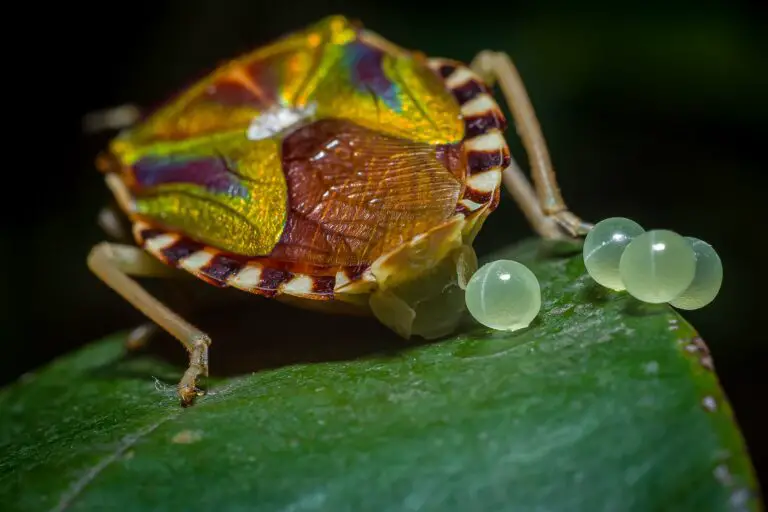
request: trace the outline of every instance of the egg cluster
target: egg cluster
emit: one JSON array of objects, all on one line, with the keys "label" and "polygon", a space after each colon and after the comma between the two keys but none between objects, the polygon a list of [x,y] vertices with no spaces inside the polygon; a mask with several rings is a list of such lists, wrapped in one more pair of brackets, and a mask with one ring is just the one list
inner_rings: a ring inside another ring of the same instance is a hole
[{"label": "egg cluster", "polygon": [[661,229],[646,231],[638,224],[630,219],[615,217],[606,219],[596,224],[585,237],[583,248],[583,254],[586,270],[595,281],[608,288],[619,291],[624,290],[637,299],[650,303],[667,303],[679,309],[693,310],[706,306],[716,297],[721,287],[723,274],[722,263],[716,252],[708,243],[693,237],[684,237],[672,231]]},{"label": "egg cluster", "polygon": [[[609,289],[626,292],[638,299],[650,303],[667,303],[679,309],[692,310],[701,308],[712,302],[720,290],[723,274],[722,264],[717,252],[707,243],[694,237],[684,237],[672,231],[660,229],[647,231],[637,223],[627,218],[615,217],[596,223],[584,239],[583,256],[586,270],[595,281]],[[541,292],[539,282],[531,270],[521,263],[511,260],[497,260],[484,265],[473,274],[466,287],[465,300],[468,311],[479,323],[497,330],[513,331],[528,327],[538,314],[541,307]]]}]

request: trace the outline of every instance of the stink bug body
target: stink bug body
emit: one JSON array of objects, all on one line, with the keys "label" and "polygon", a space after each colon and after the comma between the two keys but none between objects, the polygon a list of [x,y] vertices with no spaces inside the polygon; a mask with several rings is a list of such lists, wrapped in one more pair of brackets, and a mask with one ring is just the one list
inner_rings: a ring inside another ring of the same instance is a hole
[{"label": "stink bug body", "polygon": [[[153,113],[120,133],[97,162],[119,205],[130,220],[139,248],[103,242],[92,249],[88,262],[93,272],[153,321],[181,341],[190,353],[190,365],[178,387],[183,404],[189,404],[198,393],[196,377],[207,373],[209,337],[152,297],[129,276],[160,275],[168,266],[180,268],[209,283],[333,312],[371,314],[402,336],[440,337],[454,329],[457,316],[449,310],[464,308],[461,291],[477,264],[471,244],[487,216],[497,207],[503,182],[540,235],[549,238],[580,236],[590,227],[568,211],[558,191],[545,145],[524,88],[508,56],[484,51],[468,66],[452,60],[428,57],[399,47],[341,16],[332,16],[223,65]],[[532,163],[535,190],[515,165],[503,135],[507,123],[489,88],[497,81],[507,100]]]}]

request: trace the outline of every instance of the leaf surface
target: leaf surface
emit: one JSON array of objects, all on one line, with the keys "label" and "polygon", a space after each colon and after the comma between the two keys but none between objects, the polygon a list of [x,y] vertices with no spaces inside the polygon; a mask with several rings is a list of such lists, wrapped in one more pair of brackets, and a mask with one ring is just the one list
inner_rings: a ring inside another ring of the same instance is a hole
[{"label": "leaf surface", "polygon": [[[718,384],[708,350],[693,328],[668,306],[650,306],[597,286],[585,272],[581,256],[544,256],[538,243],[531,241],[491,256],[518,259],[534,271],[542,284],[542,313],[529,329],[515,333],[495,332],[467,320],[457,336],[438,342],[344,360],[304,363],[226,377],[216,377],[218,355],[228,349],[226,340],[214,338],[209,394],[185,410],[178,405],[173,386],[184,369],[155,355],[125,356],[124,333],[93,343],[14,384],[0,394],[0,502],[5,510],[46,510],[227,511],[494,510],[682,511],[761,510],[752,467],[729,405]],[[331,322],[360,347],[379,346],[382,331],[335,319]],[[280,310],[290,311],[296,325],[320,318],[279,305]],[[321,343],[333,344],[334,334]]]}]

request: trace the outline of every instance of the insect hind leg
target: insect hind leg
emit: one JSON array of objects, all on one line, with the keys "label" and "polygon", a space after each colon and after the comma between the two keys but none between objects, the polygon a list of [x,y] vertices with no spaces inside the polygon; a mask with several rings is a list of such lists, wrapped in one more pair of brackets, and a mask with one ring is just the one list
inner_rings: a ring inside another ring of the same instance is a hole
[{"label": "insect hind leg", "polygon": [[505,186],[522,209],[534,228],[544,238],[563,238],[563,235],[574,237],[584,235],[591,229],[592,225],[584,221],[570,211],[561,195],[545,141],[529,97],[521,79],[511,59],[504,53],[485,50],[479,53],[469,66],[490,86],[498,83],[512,113],[523,144],[529,157],[534,187],[532,187],[513,160],[504,173]]},{"label": "insect hind leg", "polygon": [[164,265],[139,248],[130,246],[102,242],[93,247],[88,257],[88,266],[95,275],[155,323],[181,342],[189,354],[189,365],[178,385],[179,396],[183,406],[191,405],[195,397],[201,395],[202,391],[196,387],[197,377],[208,375],[208,351],[211,341],[208,335],[179,316],[151,295],[130,276],[158,276],[163,274]]}]

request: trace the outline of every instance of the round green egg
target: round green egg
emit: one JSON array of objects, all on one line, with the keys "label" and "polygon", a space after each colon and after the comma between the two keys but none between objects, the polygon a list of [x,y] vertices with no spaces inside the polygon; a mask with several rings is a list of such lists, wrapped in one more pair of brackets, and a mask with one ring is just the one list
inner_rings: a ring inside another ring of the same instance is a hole
[{"label": "round green egg", "polygon": [[596,223],[586,236],[583,245],[583,256],[586,270],[595,281],[605,287],[618,291],[625,289],[619,270],[619,263],[626,246],[636,237],[646,232],[637,222],[621,217],[612,217]]},{"label": "round green egg", "polygon": [[699,239],[691,237],[686,237],[694,251],[696,258],[696,269],[693,281],[683,293],[669,303],[678,309],[693,310],[701,308],[712,302],[719,292],[722,283],[723,275],[722,263],[717,253],[711,245]]},{"label": "round green egg", "polygon": [[678,234],[668,230],[652,230],[634,238],[626,247],[620,259],[619,268],[620,275],[628,293],[638,299],[650,303],[660,303],[669,302],[681,295],[692,284],[696,270],[696,255],[689,241]]},{"label": "round green egg", "polygon": [[488,327],[499,330],[514,331],[527,327],[539,313],[541,306],[541,294],[539,282],[533,272],[521,263],[510,260],[498,260],[484,265],[476,271],[467,284],[465,295],[466,306],[471,315],[479,322]]}]

